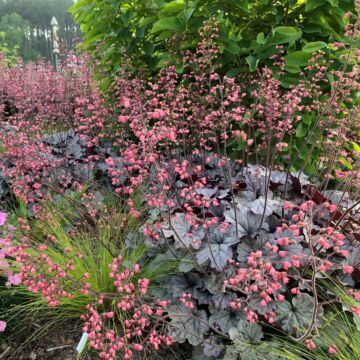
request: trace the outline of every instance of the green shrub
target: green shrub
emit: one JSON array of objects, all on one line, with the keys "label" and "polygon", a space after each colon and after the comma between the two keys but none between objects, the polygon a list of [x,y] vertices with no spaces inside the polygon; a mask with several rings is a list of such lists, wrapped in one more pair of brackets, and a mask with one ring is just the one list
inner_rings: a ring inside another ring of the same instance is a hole
[{"label": "green shrub", "polygon": [[[221,55],[219,60],[224,72],[239,73],[245,65],[245,60],[252,71],[262,61],[275,53],[277,45],[285,45],[289,53],[303,49],[300,53],[295,53],[291,56],[296,63],[308,56],[310,52],[325,48],[330,40],[341,40],[345,22],[343,16],[345,12],[354,10],[354,3],[350,0],[300,0],[296,1],[244,0],[192,0],[146,0],[126,1],[78,0],[70,10],[79,24],[84,35],[84,47],[98,62],[102,72],[110,77],[120,69],[122,56],[125,51],[136,66],[145,67],[154,73],[166,63],[175,63],[180,60],[179,51],[195,49],[200,37],[199,30],[205,21],[215,16],[219,25],[219,43]],[[177,71],[182,72],[181,64],[177,65]]]}]

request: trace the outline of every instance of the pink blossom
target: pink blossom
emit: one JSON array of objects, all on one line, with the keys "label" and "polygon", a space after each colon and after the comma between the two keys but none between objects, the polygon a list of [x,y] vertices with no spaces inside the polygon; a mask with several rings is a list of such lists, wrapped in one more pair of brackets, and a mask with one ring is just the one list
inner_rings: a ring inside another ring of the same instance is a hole
[{"label": "pink blossom", "polygon": [[1,320],[0,321],[0,332],[4,332],[6,328],[7,325],[5,321]]},{"label": "pink blossom", "polygon": [[0,213],[0,226],[4,225],[6,221],[7,217],[7,213],[1,212]]}]

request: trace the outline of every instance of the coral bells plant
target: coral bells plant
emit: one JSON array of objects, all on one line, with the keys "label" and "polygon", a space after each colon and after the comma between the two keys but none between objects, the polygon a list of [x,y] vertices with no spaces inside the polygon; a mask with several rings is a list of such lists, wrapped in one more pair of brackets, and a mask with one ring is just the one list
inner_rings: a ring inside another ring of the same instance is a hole
[{"label": "coral bells plant", "polygon": [[[149,280],[144,278],[138,278],[134,284],[133,280],[134,276],[139,272],[139,265],[135,265],[132,271],[121,269],[123,258],[117,257],[110,266],[111,270],[110,277],[114,279],[114,283],[116,287],[117,293],[108,298],[106,296],[101,296],[95,305],[87,305],[88,313],[80,318],[86,321],[83,331],[89,334],[90,342],[90,346],[99,351],[99,357],[105,359],[116,359],[121,353],[123,359],[131,359],[135,353],[146,351],[149,349],[157,351],[162,344],[168,346],[172,344],[172,338],[163,333],[163,327],[165,320],[164,316],[168,302],[154,299],[147,306],[145,298],[148,292]],[[100,309],[104,303],[111,300],[113,303],[114,311],[105,312],[99,313],[95,306]],[[122,317],[127,319],[121,324],[122,328],[114,330],[114,318],[116,322],[119,311]]]},{"label": "coral bells plant", "polygon": [[[359,55],[351,49],[351,41],[358,36],[358,23],[350,24],[347,43],[337,45],[345,50],[346,56],[340,56],[337,71],[326,67],[325,52],[310,55],[299,81],[285,89],[282,79],[286,63],[280,46],[273,69],[265,68],[252,76],[233,78],[220,76],[215,64],[218,50],[216,22],[205,24],[201,42],[195,54],[184,54],[185,75],[180,79],[174,66],[163,69],[157,82],[122,77],[118,82],[119,106],[117,141],[113,142],[119,154],[106,160],[116,191],[126,195],[141,193],[152,214],[142,228],[150,247],[149,256],[159,252],[179,261],[179,274],[169,277],[166,291],[161,295],[176,303],[169,311],[169,333],[177,343],[187,342],[196,347],[201,347],[203,356],[230,359],[254,359],[265,354],[262,340],[270,327],[283,332],[295,342],[305,342],[311,349],[328,302],[341,305],[341,299],[327,290],[326,282],[331,279],[347,287],[347,291],[357,297],[359,241],[358,206],[356,194],[352,200],[346,192],[352,186],[356,186],[358,174],[355,154],[351,180],[347,183],[337,176],[337,159],[344,154],[343,147],[356,126],[357,105],[350,95],[358,89],[357,60]],[[314,174],[314,168],[319,172],[312,177],[316,184],[312,185],[303,172]],[[335,182],[340,190],[329,191],[329,181]],[[295,154],[286,151],[295,142]],[[354,316],[359,313],[356,305],[350,309]],[[142,216],[134,206],[131,213]],[[324,96],[326,87],[331,92]],[[311,114],[310,118],[305,117],[304,112]],[[285,161],[276,161],[282,155]]]},{"label": "coral bells plant", "polygon": [[102,160],[107,150],[105,145],[100,149],[105,121],[109,116],[109,112],[104,105],[104,101],[91,78],[91,72],[86,67],[85,62],[70,55],[59,72],[54,72],[51,66],[43,64],[28,64],[2,68],[0,76],[0,99],[2,127],[0,133],[2,153],[1,174],[10,187],[13,195],[30,204],[50,200],[50,193],[58,193],[70,188],[76,189],[78,183],[83,185],[91,180],[96,183],[95,175]]},{"label": "coral bells plant", "polygon": [[[359,313],[358,306],[347,307],[337,295],[329,290],[330,279],[346,287],[349,294],[357,303],[360,295],[356,288],[359,281],[359,260],[360,248],[356,245],[360,235],[357,217],[356,203],[346,203],[343,198],[336,204],[335,197],[326,198],[308,184],[305,177],[301,181],[292,174],[289,178],[285,172],[273,171],[267,181],[266,168],[254,166],[238,168],[231,162],[229,176],[232,180],[232,192],[226,185],[226,178],[219,169],[209,166],[204,174],[209,180],[205,185],[195,189],[200,196],[194,199],[191,212],[182,201],[160,224],[156,222],[152,230],[144,229],[148,234],[148,243],[152,248],[178,259],[179,263],[178,274],[169,278],[166,290],[162,296],[173,301],[178,300],[181,304],[171,308],[169,330],[175,341],[182,342],[188,340],[192,345],[203,347],[204,356],[236,360],[238,356],[251,359],[260,358],[267,352],[261,339],[270,328],[280,330],[295,342],[305,342],[310,349],[321,325],[327,304],[342,304],[356,317]],[[179,190],[185,193],[193,185],[183,182]],[[281,197],[287,180],[287,201]],[[265,188],[267,182],[270,188]]]},{"label": "coral bells plant", "polygon": [[[150,207],[173,207],[172,197],[167,195],[177,179],[196,182],[196,187],[201,187],[203,167],[209,162],[214,161],[227,172],[228,158],[236,159],[240,163],[260,163],[271,169],[274,164],[313,175],[314,180],[324,188],[330,181],[338,179],[345,164],[352,170],[343,177],[350,176],[356,184],[358,178],[356,140],[358,105],[350,95],[358,90],[358,52],[352,50],[352,45],[358,35],[358,22],[349,25],[351,32],[345,42],[334,47],[341,50],[344,54],[319,52],[314,53],[302,70],[298,81],[284,89],[286,74],[284,70],[287,66],[280,47],[272,68],[266,67],[251,75],[245,74],[232,78],[220,75],[216,60],[219,49],[216,44],[217,34],[216,22],[212,21],[204,26],[202,34],[203,38],[194,54],[184,53],[184,75],[180,78],[173,65],[162,70],[156,82],[149,82],[140,78],[130,79],[124,73],[117,86],[119,99],[118,114],[118,130],[114,146],[119,149],[119,156],[109,158],[107,162],[112,182],[118,192],[130,194],[143,185],[145,198]],[[195,167],[187,157],[205,152],[215,152],[217,159],[206,159]],[[129,176],[129,180],[124,183],[123,176]],[[151,195],[146,192],[147,186],[151,191]],[[355,148],[350,153],[346,148]],[[334,57],[329,62],[327,56]]]}]

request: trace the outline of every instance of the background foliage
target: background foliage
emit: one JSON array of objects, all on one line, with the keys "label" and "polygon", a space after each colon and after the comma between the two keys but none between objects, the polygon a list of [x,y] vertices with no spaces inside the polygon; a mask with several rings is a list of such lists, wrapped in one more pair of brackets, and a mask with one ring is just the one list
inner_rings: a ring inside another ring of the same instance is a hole
[{"label": "background foliage", "polygon": [[20,56],[25,60],[35,60],[39,57],[51,60],[51,28],[50,24],[52,16],[56,17],[60,25],[60,29],[59,33],[62,44],[65,48],[71,48],[73,40],[78,34],[78,30],[71,16],[68,12],[69,7],[73,5],[73,0],[0,0],[0,31],[5,33],[3,37],[7,47],[13,51],[17,51]]},{"label": "background foliage", "polygon": [[[76,21],[80,24],[85,40],[83,45],[100,64],[102,70],[109,75],[120,70],[121,54],[125,51],[134,63],[145,67],[152,72],[156,72],[165,62],[176,63],[180,58],[179,52],[195,48],[199,40],[199,30],[205,20],[216,17],[219,25],[219,37],[217,41],[220,48],[221,55],[218,60],[224,72],[239,73],[247,64],[253,71],[258,64],[276,52],[276,45],[286,45],[288,53],[307,47],[306,52],[324,48],[330,40],[340,40],[345,23],[343,17],[344,13],[354,9],[354,3],[350,0],[292,0],[288,1],[254,0],[226,0],[222,1],[208,0],[150,0],[122,1],[80,0],[70,9]],[[298,63],[308,56],[302,52],[294,54],[292,60]],[[177,70],[182,72],[182,66],[178,63]]]}]

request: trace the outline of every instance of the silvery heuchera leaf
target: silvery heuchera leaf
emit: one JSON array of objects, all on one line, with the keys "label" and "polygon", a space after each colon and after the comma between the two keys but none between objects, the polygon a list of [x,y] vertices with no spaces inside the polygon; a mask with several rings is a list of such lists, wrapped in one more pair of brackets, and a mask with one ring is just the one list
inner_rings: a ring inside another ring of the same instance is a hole
[{"label": "silvery heuchera leaf", "polygon": [[169,311],[168,315],[171,320],[169,324],[169,335],[173,337],[175,342],[182,343],[188,340],[191,345],[195,346],[201,344],[206,334],[209,330],[208,322],[208,318],[205,310],[191,310],[183,306],[174,306],[169,308]]},{"label": "silvery heuchera leaf", "polygon": [[191,255],[190,254],[186,254],[182,257],[181,258],[178,267],[178,269],[180,272],[187,273],[193,270],[196,266],[196,265]]},{"label": "silvery heuchera leaf", "polygon": [[322,192],[323,195],[334,204],[338,206],[340,204],[341,207],[347,208],[351,207],[354,203],[350,198],[349,193],[347,192],[336,190],[327,190]]},{"label": "silvery heuchera leaf", "polygon": [[234,345],[231,345],[226,347],[226,352],[224,357],[223,360],[238,360],[239,358],[239,351],[236,349]]},{"label": "silvery heuchera leaf", "polygon": [[210,336],[207,340],[204,345],[203,351],[205,356],[208,358],[219,359],[219,357],[224,348],[224,347],[220,338],[216,336]]},{"label": "silvery heuchera leaf", "polygon": [[10,196],[10,188],[5,178],[3,173],[0,168],[0,199],[7,200],[9,200]]},{"label": "silvery heuchera leaf", "polygon": [[239,262],[240,262],[242,266],[247,266],[247,260],[250,254],[250,253],[261,250],[266,258],[267,250],[264,245],[268,242],[273,245],[277,244],[276,243],[273,238],[272,234],[269,234],[262,230],[261,230],[258,236],[254,239],[248,237],[244,237],[241,241],[237,248],[237,258]]},{"label": "silvery heuchera leaf", "polygon": [[265,193],[270,191],[266,187],[266,183],[268,179],[265,179],[265,172],[264,168],[262,168],[258,166],[259,167],[253,167],[251,170],[250,167],[246,167],[247,174],[246,172],[245,177],[246,191],[251,192],[255,198],[255,199],[260,196],[265,194]]},{"label": "silvery heuchera leaf", "polygon": [[223,284],[225,276],[222,274],[217,272],[211,271],[208,277],[207,286],[207,287],[210,292],[210,293],[215,294],[222,293]]},{"label": "silvery heuchera leaf", "polygon": [[[210,205],[209,210],[215,217],[222,218],[224,213],[226,209],[226,205],[223,203],[219,204],[221,205],[216,206]],[[221,201],[226,203],[228,202],[226,201]]]},{"label": "silvery heuchera leaf", "polygon": [[216,194],[218,190],[216,189],[218,188],[198,188],[194,190],[196,193],[203,196],[207,198],[210,198]]},{"label": "silvery heuchera leaf", "polygon": [[240,195],[234,197],[234,202],[236,206],[237,210],[238,209],[249,207],[249,206],[251,203],[251,202],[256,200],[256,197],[252,193],[247,191],[244,191],[240,193]]},{"label": "silvery heuchera leaf", "polygon": [[240,320],[236,327],[232,327],[229,331],[230,337],[234,344],[234,349],[230,352],[232,352],[231,357],[237,350],[238,357],[242,360],[250,360],[259,359],[258,355],[262,354],[261,340],[263,336],[262,328],[257,324],[248,322],[244,320]]},{"label": "silvery heuchera leaf", "polygon": [[252,310],[256,311],[258,314],[263,315],[267,313],[273,312],[276,307],[276,303],[273,301],[268,302],[265,306],[261,305],[261,301],[263,300],[259,293],[253,293],[248,300],[248,307]]},{"label": "silvery heuchera leaf", "polygon": [[263,332],[261,326],[255,323],[251,323],[245,320],[240,320],[235,327],[232,327],[229,331],[229,333],[230,339],[234,341],[239,340],[249,343],[253,344],[257,344],[260,343],[263,336]]},{"label": "silvery heuchera leaf", "polygon": [[248,236],[255,237],[259,233],[260,229],[268,230],[268,224],[264,221],[262,221],[262,215],[257,215],[253,213],[248,208],[236,209],[231,209],[224,212],[225,220],[230,223],[235,225],[237,228],[238,234],[241,239],[244,236]]},{"label": "silvery heuchera leaf", "polygon": [[347,265],[355,267],[359,267],[360,261],[360,248],[358,247],[356,248],[354,248],[349,251],[349,255],[348,256],[343,262],[344,265]]},{"label": "silvery heuchera leaf", "polygon": [[[299,337],[307,330],[311,323],[313,314],[314,306],[314,301],[313,297],[308,294],[304,293],[293,298],[291,303],[288,301],[278,302],[276,312],[276,321],[278,321],[283,330],[287,331],[288,333]],[[321,311],[317,313],[319,315]]]},{"label": "silvery heuchera leaf", "polygon": [[[273,183],[280,184],[284,185],[286,181],[287,175],[287,173],[283,171],[272,171],[270,177],[270,179]],[[288,180],[292,177],[288,176]]]},{"label": "silvery heuchera leaf", "polygon": [[209,324],[221,330],[222,332],[227,333],[229,332],[230,328],[236,327],[239,321],[245,319],[245,314],[242,312],[238,312],[240,311],[235,312],[228,310],[222,310],[224,311],[219,311],[209,317]]},{"label": "silvery heuchera leaf", "polygon": [[201,248],[199,252],[196,253],[196,257],[199,263],[202,264],[209,262],[211,267],[218,270],[218,271],[222,271],[224,268],[233,257],[233,250],[231,246],[239,242],[237,235],[236,237],[235,227],[230,225],[226,232],[222,233],[218,228],[214,227],[210,229],[207,236],[205,236],[205,239],[208,237],[208,242],[205,240]]},{"label": "silvery heuchera leaf", "polygon": [[181,297],[183,293],[189,293],[194,299],[198,299],[199,297],[203,296],[203,292],[206,290],[204,281],[200,277],[197,273],[187,273],[179,275],[173,277],[170,283],[170,287],[173,297],[177,298]]},{"label": "silvery heuchera leaf", "polygon": [[[193,346],[192,349],[192,360],[215,360],[219,357],[207,356],[204,354],[204,347],[200,345],[196,346]],[[212,347],[214,347],[213,345]]]},{"label": "silvery heuchera leaf", "polygon": [[276,171],[272,171],[270,177],[271,182],[277,185],[277,190],[282,191],[286,190],[285,189],[285,184],[287,181],[286,188],[287,192],[292,191],[293,187],[293,183],[292,176],[287,176],[287,172]]},{"label": "silvery heuchera leaf", "polygon": [[[265,196],[261,196],[250,204],[249,207],[250,209],[254,214],[268,216],[272,214],[273,213],[277,213],[281,211],[283,202],[279,199],[275,199],[267,198],[265,202]],[[266,206],[265,215],[264,213],[265,204],[266,202]]]},{"label": "silvery heuchera leaf", "polygon": [[224,190],[219,190],[217,196],[218,197],[216,198],[223,199],[229,195],[230,191],[229,189],[222,189]]},{"label": "silvery heuchera leaf", "polygon": [[[185,213],[178,213],[170,219],[170,229],[164,229],[162,230],[165,236],[165,237],[169,237],[173,236],[175,240],[175,245],[179,248],[183,248],[187,249],[191,246],[197,250],[201,245],[201,241],[204,237],[204,232],[202,228],[195,229],[189,224],[185,218]],[[189,235],[191,232],[191,236]]]},{"label": "silvery heuchera leaf", "polygon": [[56,133],[50,136],[45,136],[43,139],[44,142],[51,145],[58,145],[58,144],[66,142],[66,140],[75,136],[74,130],[72,129],[65,131]]},{"label": "silvery heuchera leaf", "polygon": [[298,172],[292,172],[291,175],[296,178],[300,180],[301,185],[306,185],[310,184],[310,182],[308,176],[306,175],[302,172],[300,175],[300,178],[299,175],[300,171],[296,171]]},{"label": "silvery heuchera leaf", "polygon": [[220,310],[229,309],[230,307],[230,302],[235,300],[236,298],[237,300],[237,295],[233,293],[226,291],[228,292],[221,292],[216,294],[212,296],[210,302],[214,307],[215,309]]}]

